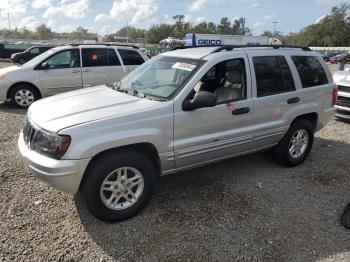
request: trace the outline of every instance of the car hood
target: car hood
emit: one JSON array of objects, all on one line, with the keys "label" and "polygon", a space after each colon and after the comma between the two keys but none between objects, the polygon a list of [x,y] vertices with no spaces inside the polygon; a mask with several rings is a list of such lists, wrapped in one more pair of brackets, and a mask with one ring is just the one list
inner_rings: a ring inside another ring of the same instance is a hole
[{"label": "car hood", "polygon": [[162,103],[162,102],[145,99],[122,93],[103,86],[99,86],[97,87],[87,88],[58,95],[37,101],[30,106],[28,110],[28,118],[41,128],[53,132],[57,132],[62,129],[76,125],[110,117],[114,117],[146,110]]},{"label": "car hood", "polygon": [[341,85],[350,86],[350,71],[339,71],[333,74],[333,79],[334,81],[337,85]]},{"label": "car hood", "polygon": [[0,75],[6,74],[14,71],[21,70],[22,68],[23,67],[16,65],[12,65],[14,66],[11,66],[3,68],[0,69]]}]

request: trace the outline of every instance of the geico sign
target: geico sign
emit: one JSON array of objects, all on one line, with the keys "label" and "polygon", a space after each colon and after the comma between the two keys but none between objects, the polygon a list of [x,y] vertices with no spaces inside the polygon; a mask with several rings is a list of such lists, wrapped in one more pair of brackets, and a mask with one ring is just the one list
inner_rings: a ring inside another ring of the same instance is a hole
[{"label": "geico sign", "polygon": [[222,41],[221,40],[217,40],[203,39],[198,39],[198,45],[221,45]]}]

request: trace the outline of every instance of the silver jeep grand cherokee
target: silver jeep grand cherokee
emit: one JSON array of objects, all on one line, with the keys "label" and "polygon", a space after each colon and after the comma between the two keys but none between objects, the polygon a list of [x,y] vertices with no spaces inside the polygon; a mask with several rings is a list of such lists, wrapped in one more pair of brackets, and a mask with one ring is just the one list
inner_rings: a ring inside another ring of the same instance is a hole
[{"label": "silver jeep grand cherokee", "polygon": [[142,210],[151,198],[158,176],[173,173],[233,157],[271,148],[277,161],[284,166],[296,166],[303,162],[311,150],[315,132],[324,127],[333,115],[337,92],[330,73],[320,56],[306,48],[275,46],[251,47],[219,46],[213,47],[182,48],[162,54],[146,62],[117,83],[89,88],[58,95],[35,102],[29,107],[26,123],[19,137],[18,146],[26,164],[34,175],[58,189],[72,194],[81,193],[84,202],[93,215],[105,221],[117,221],[129,218]]}]

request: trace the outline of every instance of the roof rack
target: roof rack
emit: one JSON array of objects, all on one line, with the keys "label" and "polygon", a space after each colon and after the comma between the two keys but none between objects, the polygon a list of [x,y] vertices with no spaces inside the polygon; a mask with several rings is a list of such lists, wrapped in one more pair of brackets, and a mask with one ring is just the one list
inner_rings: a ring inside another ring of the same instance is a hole
[{"label": "roof rack", "polygon": [[69,43],[71,44],[66,44],[72,46],[89,45],[87,46],[92,45],[90,46],[96,45],[113,46],[127,47],[136,48],[134,49],[139,49],[139,47],[135,45],[122,44],[118,44],[102,43],[90,43],[86,44],[82,43]]},{"label": "roof rack", "polygon": [[210,54],[218,52],[223,51],[223,50],[230,51],[237,48],[256,48],[267,47],[275,49],[284,48],[289,48],[300,49],[304,51],[313,51],[308,47],[301,46],[287,45],[199,45],[197,46],[181,46],[172,48],[171,51],[173,50],[184,49],[192,48],[209,47],[217,47],[216,49],[211,52],[210,53]]}]

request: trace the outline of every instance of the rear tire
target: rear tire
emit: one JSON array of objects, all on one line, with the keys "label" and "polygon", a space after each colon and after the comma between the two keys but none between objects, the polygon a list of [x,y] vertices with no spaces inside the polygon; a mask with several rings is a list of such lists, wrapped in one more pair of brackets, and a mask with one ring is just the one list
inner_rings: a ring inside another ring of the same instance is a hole
[{"label": "rear tire", "polygon": [[273,153],[275,158],[278,163],[284,166],[291,167],[297,166],[301,164],[306,158],[311,150],[313,144],[314,136],[314,128],[308,120],[304,119],[299,119],[292,123],[289,129],[285,135],[275,148]]},{"label": "rear tire", "polygon": [[40,99],[40,95],[37,90],[33,87],[29,85],[25,84],[22,84],[15,87],[11,90],[10,99],[12,104],[18,108],[22,109],[26,109],[34,102],[39,99]]},{"label": "rear tire", "polygon": [[157,178],[157,173],[151,161],[144,154],[134,151],[122,151],[105,155],[96,160],[90,168],[85,173],[80,192],[82,196],[83,201],[93,216],[101,220],[109,222],[116,222],[130,218],[138,214],[149,202],[153,194]]}]

